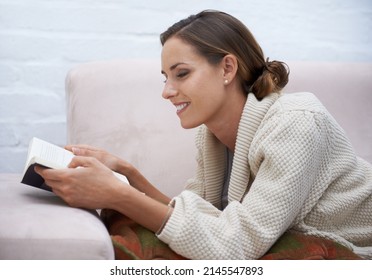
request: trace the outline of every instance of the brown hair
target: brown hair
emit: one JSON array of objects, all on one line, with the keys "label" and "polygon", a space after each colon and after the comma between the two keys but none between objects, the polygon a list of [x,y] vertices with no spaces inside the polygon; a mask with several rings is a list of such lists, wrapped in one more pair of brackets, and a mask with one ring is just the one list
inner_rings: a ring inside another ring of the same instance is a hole
[{"label": "brown hair", "polygon": [[238,76],[241,81],[243,89],[247,92],[253,92],[258,99],[262,99],[267,95],[273,92],[278,92],[288,83],[289,70],[287,65],[282,62],[265,60],[262,50],[252,34],[244,24],[232,16],[218,11],[206,10],[182,20],[173,25],[160,35],[160,39],[162,46],[171,37],[176,36],[195,47],[198,52],[205,57],[212,64],[218,64],[226,54],[231,54],[235,55],[238,61]]}]

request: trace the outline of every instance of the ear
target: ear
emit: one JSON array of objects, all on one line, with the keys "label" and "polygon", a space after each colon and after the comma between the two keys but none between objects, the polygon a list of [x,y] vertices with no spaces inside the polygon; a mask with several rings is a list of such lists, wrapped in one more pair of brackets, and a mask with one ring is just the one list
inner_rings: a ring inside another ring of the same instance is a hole
[{"label": "ear", "polygon": [[230,54],[227,54],[222,60],[221,65],[223,69],[223,79],[224,77],[225,84],[229,84],[236,76],[238,69],[238,63],[237,59],[234,55]]}]

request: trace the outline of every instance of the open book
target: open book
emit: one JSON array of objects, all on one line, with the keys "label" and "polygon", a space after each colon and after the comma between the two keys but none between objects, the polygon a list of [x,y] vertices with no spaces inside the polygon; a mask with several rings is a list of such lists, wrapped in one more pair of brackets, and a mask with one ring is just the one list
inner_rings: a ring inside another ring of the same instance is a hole
[{"label": "open book", "polygon": [[[34,167],[37,164],[47,168],[58,169],[68,168],[68,166],[74,156],[73,153],[63,148],[45,141],[35,137],[30,142],[28,150],[28,154],[24,171],[21,182],[22,183],[39,188],[46,190],[51,191],[51,188],[45,184],[44,179],[40,175],[35,172]],[[119,173],[113,172],[119,179],[127,183],[128,183],[127,178]]]}]

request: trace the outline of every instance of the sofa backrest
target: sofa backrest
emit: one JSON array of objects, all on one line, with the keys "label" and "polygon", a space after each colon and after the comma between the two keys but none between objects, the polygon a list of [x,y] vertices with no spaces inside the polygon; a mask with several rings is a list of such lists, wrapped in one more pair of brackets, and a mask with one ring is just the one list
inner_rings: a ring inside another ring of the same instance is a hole
[{"label": "sofa backrest", "polygon": [[114,61],[93,62],[77,66],[69,72],[66,81],[68,143],[85,143],[103,148],[117,155],[130,162],[142,171],[145,176],[156,186],[171,196],[178,194],[183,187],[186,180],[192,176],[195,170],[195,161],[194,130],[185,130],[180,126],[175,107],[168,101],[161,98],[164,78],[161,73],[160,60],[118,60]]},{"label": "sofa backrest", "polygon": [[[105,149],[125,159],[138,167],[151,182],[170,196],[178,194],[182,189],[187,179],[193,176],[196,168],[194,138],[196,129],[188,130],[181,129],[174,105],[161,97],[164,77],[160,73],[160,60],[114,60],[108,61],[94,62],[78,65],[69,72],[66,79],[67,121],[68,143],[78,143],[94,145]],[[345,130],[355,147],[357,154],[372,162],[372,64],[296,62],[287,63],[291,69],[290,82],[283,92],[310,91],[317,95]]]}]

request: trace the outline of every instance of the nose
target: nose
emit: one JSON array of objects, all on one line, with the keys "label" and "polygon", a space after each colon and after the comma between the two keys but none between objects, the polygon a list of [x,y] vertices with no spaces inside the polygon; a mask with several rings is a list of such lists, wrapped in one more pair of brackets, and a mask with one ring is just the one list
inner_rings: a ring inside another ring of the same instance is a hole
[{"label": "nose", "polygon": [[162,96],[164,99],[168,99],[177,95],[177,91],[174,86],[170,83],[168,82],[170,81],[166,81],[163,89]]}]

